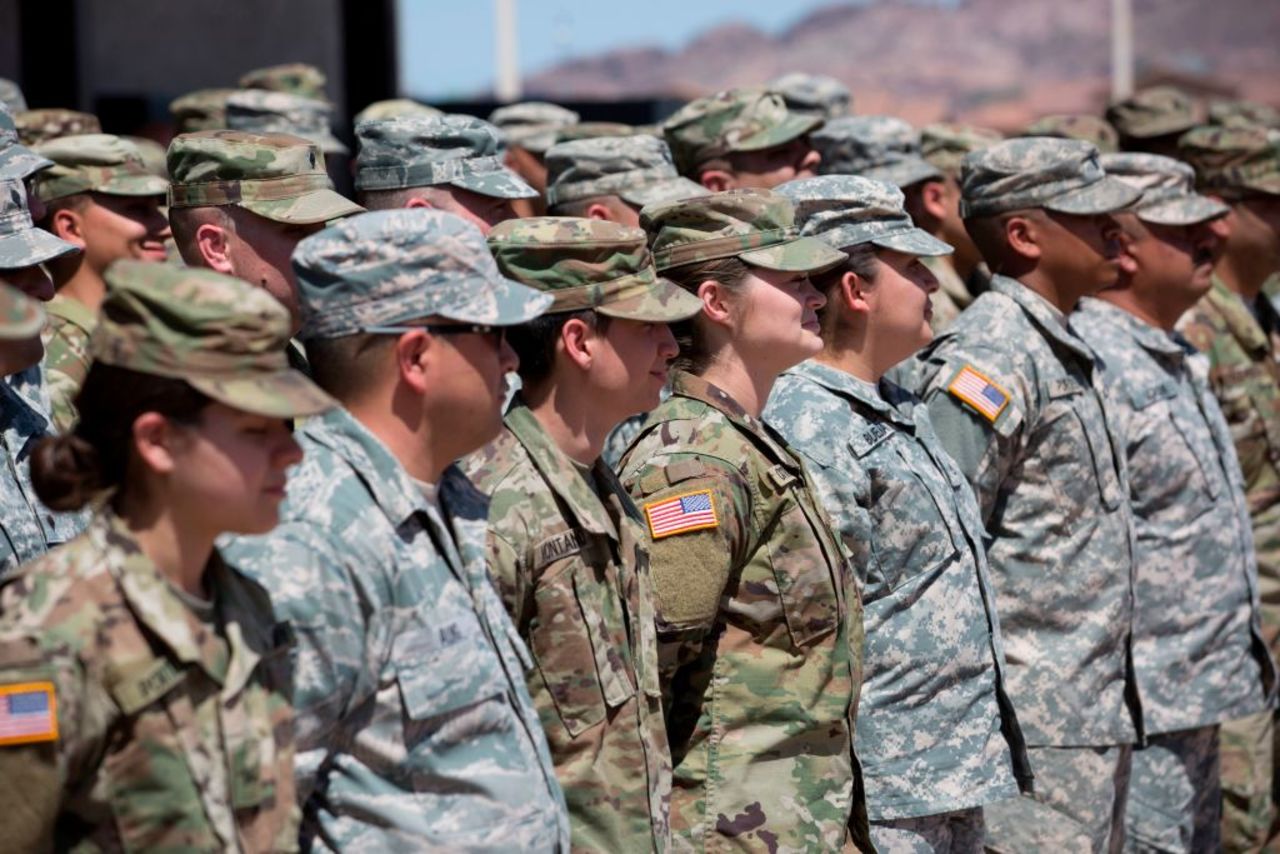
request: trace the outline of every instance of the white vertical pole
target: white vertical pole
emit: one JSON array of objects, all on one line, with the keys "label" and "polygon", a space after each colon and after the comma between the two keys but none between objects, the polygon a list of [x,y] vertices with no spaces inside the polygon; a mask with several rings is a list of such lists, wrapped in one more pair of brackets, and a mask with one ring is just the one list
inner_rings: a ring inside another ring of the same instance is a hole
[{"label": "white vertical pole", "polygon": [[1131,0],[1112,0],[1112,37],[1111,41],[1112,53],[1111,61],[1112,69],[1112,100],[1120,100],[1132,95],[1134,87],[1133,20]]},{"label": "white vertical pole", "polygon": [[495,79],[494,94],[497,101],[510,102],[518,100],[522,94],[518,55],[516,9],[516,0],[494,0],[495,22]]}]

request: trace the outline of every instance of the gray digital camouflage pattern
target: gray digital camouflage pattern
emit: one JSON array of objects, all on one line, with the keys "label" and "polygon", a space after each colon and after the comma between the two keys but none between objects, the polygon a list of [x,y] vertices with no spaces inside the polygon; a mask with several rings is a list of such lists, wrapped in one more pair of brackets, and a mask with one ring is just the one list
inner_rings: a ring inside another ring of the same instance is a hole
[{"label": "gray digital camouflage pattern", "polygon": [[1102,155],[1100,161],[1109,176],[1113,176],[1141,192],[1142,197],[1125,210],[1145,222],[1163,225],[1189,225],[1204,222],[1227,214],[1229,209],[1225,204],[1194,192],[1195,172],[1190,165],[1169,157],[1154,154],[1126,152]]},{"label": "gray digital camouflage pattern", "polygon": [[1180,854],[1222,851],[1222,800],[1218,725],[1152,736],[1146,746],[1134,752],[1125,822],[1126,850],[1169,852]]},{"label": "gray digital camouflage pattern", "polygon": [[678,170],[687,177],[696,178],[695,169],[710,160],[733,152],[765,150],[790,142],[822,126],[822,117],[799,114],[789,110],[781,95],[761,89],[742,88],[727,90],[689,102],[662,124],[662,131]]},{"label": "gray digital camouflage pattern", "polygon": [[627,136],[608,136],[558,143],[547,150],[545,158],[548,173],[546,194],[548,206],[599,196],[613,195],[639,207],[652,203],[671,201],[710,194],[703,186],[677,174],[668,146],[661,140],[645,133]]},{"label": "gray digital camouflage pattern", "polygon": [[1010,211],[1037,208],[1073,215],[1090,215],[1118,210],[1137,200],[1141,193],[1118,179],[1105,175],[1096,146],[1081,140],[1040,137],[1027,137],[1007,140],[968,154],[962,163],[960,212],[963,218],[982,217]]},{"label": "gray digital camouflage pattern", "polygon": [[785,372],[776,382],[763,416],[801,455],[862,586],[866,635],[857,740],[874,840],[878,821],[934,815],[973,807],[1019,794],[1018,777],[1029,790],[1032,778],[1015,712],[1004,691],[1004,658],[994,592],[988,579],[978,508],[968,483],[934,436],[924,404],[888,381],[877,388],[840,370],[811,360]]},{"label": "gray digital camouflage pattern", "polygon": [[0,103],[0,180],[15,178],[24,179],[39,171],[52,165],[52,161],[38,155],[20,142],[13,115],[4,105]]},{"label": "gray digital camouflage pattern", "polygon": [[21,178],[0,179],[0,275],[4,270],[24,268],[43,263],[71,252],[79,251],[78,247],[57,237],[33,224],[28,207],[26,188]]},{"label": "gray digital camouflage pattern", "polygon": [[811,135],[812,143],[822,156],[818,171],[824,175],[838,174],[855,175],[881,180],[903,188],[925,180],[942,178],[942,171],[922,158],[920,133],[905,121],[892,116],[849,116],[829,121]]},{"label": "gray digital camouflage pattern", "polygon": [[228,95],[225,102],[226,128],[233,130],[264,134],[278,133],[295,135],[315,143],[327,154],[348,154],[348,148],[331,131],[333,106],[327,101],[282,91],[271,91],[263,89],[241,89]]},{"label": "gray digital camouflage pattern", "polygon": [[836,249],[847,250],[865,244],[919,256],[935,256],[952,253],[953,247],[916,227],[904,208],[904,195],[898,187],[884,181],[850,175],[825,175],[789,181],[776,187],[774,191],[792,202],[801,235],[820,239]]},{"label": "gray digital camouflage pattern", "polygon": [[827,75],[792,72],[776,77],[766,85],[767,89],[782,95],[789,109],[797,113],[832,118],[847,115],[852,109],[853,98],[850,89],[839,81]]},{"label": "gray digital camouflage pattern", "polygon": [[411,99],[403,98],[391,99],[376,101],[368,105],[353,117],[353,126],[357,128],[363,122],[372,120],[415,116],[426,117],[443,116],[443,112],[436,108]]},{"label": "gray digital camouflage pattern", "polygon": [[1113,153],[1119,151],[1119,135],[1115,128],[1103,118],[1089,114],[1055,114],[1040,118],[1029,124],[1022,135],[1034,137],[1054,137],[1081,140],[1091,143],[1103,154]]},{"label": "gray digital camouflage pattern", "polygon": [[499,107],[492,112],[487,121],[499,128],[506,144],[519,147],[541,155],[556,142],[558,133],[562,129],[578,124],[580,119],[579,114],[558,105],[546,102],[528,101]]},{"label": "gray digital camouflage pattern", "polygon": [[958,178],[963,157],[969,153],[1002,141],[1004,135],[992,129],[962,123],[940,122],[924,126],[920,132],[921,156],[942,172],[954,178]]},{"label": "gray digital camouflage pattern", "polygon": [[11,113],[25,111],[28,107],[25,96],[21,88],[13,81],[6,78],[0,78],[0,109],[5,109]]}]

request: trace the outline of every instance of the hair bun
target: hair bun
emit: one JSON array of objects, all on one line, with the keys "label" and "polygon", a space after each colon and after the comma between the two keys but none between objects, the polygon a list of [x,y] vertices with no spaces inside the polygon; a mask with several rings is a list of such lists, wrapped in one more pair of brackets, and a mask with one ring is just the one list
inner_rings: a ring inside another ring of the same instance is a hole
[{"label": "hair bun", "polygon": [[105,488],[98,452],[87,440],[73,433],[44,438],[36,446],[31,458],[31,477],[36,494],[47,507],[58,512],[79,510]]}]

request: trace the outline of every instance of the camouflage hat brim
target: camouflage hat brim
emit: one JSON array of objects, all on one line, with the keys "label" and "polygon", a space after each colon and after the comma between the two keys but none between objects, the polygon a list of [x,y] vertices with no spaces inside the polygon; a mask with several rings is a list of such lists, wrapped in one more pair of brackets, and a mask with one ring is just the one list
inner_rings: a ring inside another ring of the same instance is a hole
[{"label": "camouflage hat brim", "polygon": [[329,131],[319,132],[298,133],[298,135],[318,145],[324,154],[338,154],[347,155],[350,151],[348,147]]},{"label": "camouflage hat brim", "polygon": [[293,198],[274,200],[250,200],[242,199],[236,204],[255,214],[280,223],[305,225],[322,223],[363,212],[363,208],[331,189],[315,189]]},{"label": "camouflage hat brim", "polygon": [[484,281],[481,287],[471,289],[476,298],[465,304],[440,308],[437,313],[442,317],[463,322],[504,326],[523,324],[545,313],[554,301],[552,296],[513,280],[500,277],[497,281]]},{"label": "camouflage hat brim", "polygon": [[1133,212],[1141,221],[1162,225],[1184,226],[1205,222],[1224,215],[1230,210],[1226,205],[1198,194],[1189,194],[1180,198],[1174,198],[1135,208]]},{"label": "camouflage hat brim", "polygon": [[448,183],[479,194],[495,198],[516,199],[532,198],[538,196],[538,192],[511,170],[503,168],[497,171],[477,173],[464,173],[451,178]]},{"label": "camouflage hat brim", "polygon": [[212,378],[205,376],[184,377],[190,385],[217,401],[237,409],[263,416],[277,418],[296,418],[319,414],[337,406],[337,402],[299,371],[290,369],[272,373],[224,378]]},{"label": "camouflage hat brim", "polygon": [[0,341],[20,341],[27,340],[39,335],[45,324],[47,316],[43,307],[38,301],[15,288],[0,282]]},{"label": "camouflage hat brim", "polygon": [[0,180],[11,179],[25,179],[39,171],[53,166],[54,162],[33,152],[24,146],[15,144],[0,152]]},{"label": "camouflage hat brim", "polygon": [[655,282],[633,294],[626,295],[619,299],[604,302],[594,308],[598,313],[608,316],[648,323],[673,323],[692,317],[701,311],[702,304],[699,299],[671,281],[659,277]]},{"label": "camouflage hat brim", "polygon": [[168,181],[158,176],[149,174],[141,174],[125,175],[121,174],[113,177],[99,186],[93,188],[93,191],[109,195],[130,196],[145,196],[166,195],[169,187]]},{"label": "camouflage hat brim", "polygon": [[824,119],[820,117],[799,115],[788,111],[782,121],[755,134],[743,138],[727,146],[728,151],[760,151],[785,144],[817,129],[824,124]]},{"label": "camouflage hat brim", "polygon": [[38,228],[29,228],[13,233],[0,236],[0,269],[19,269],[43,263],[78,250],[76,246]]},{"label": "camouflage hat brim", "polygon": [[907,156],[892,162],[862,170],[859,174],[864,177],[882,181],[904,188],[926,180],[941,180],[944,176],[943,172],[937,167],[920,157]]},{"label": "camouflage hat brim", "polygon": [[1086,186],[1043,201],[1037,206],[1052,211],[1074,215],[1094,215],[1114,212],[1128,207],[1141,197],[1141,192],[1113,176],[1106,176]]},{"label": "camouflage hat brim", "polygon": [[738,253],[737,257],[747,264],[771,270],[786,272],[820,272],[835,266],[845,260],[845,254],[829,246],[819,239],[808,237],[801,237],[758,249]]},{"label": "camouflage hat brim", "polygon": [[876,246],[916,256],[931,257],[946,255],[954,253],[954,247],[919,228],[912,228],[904,231],[876,236],[868,242]]},{"label": "camouflage hat brim", "polygon": [[618,194],[624,201],[642,207],[649,204],[670,202],[710,195],[710,191],[700,184],[680,176],[648,183],[643,186],[622,190]]}]

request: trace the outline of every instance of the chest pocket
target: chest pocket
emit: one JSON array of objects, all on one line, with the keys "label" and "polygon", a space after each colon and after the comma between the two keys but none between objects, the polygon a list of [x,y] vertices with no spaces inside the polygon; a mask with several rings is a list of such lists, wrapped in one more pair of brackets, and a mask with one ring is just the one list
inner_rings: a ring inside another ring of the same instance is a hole
[{"label": "chest pocket", "polygon": [[832,576],[840,573],[842,567],[831,564],[842,559],[831,534],[821,533],[825,523],[813,507],[806,504],[805,483],[798,475],[778,464],[767,472],[765,488],[781,498],[781,507],[777,522],[764,542],[792,643],[797,647],[803,647],[834,631],[841,617],[841,606]]},{"label": "chest pocket", "polygon": [[1081,511],[1097,506],[1099,502],[1108,510],[1115,510],[1126,497],[1121,494],[1116,468],[1099,403],[1092,390],[1075,379],[1062,379],[1049,382],[1048,398],[1038,431],[1040,440],[1038,451],[1047,475],[1055,490],[1065,500],[1061,509],[1068,527]]},{"label": "chest pocket", "polygon": [[625,644],[625,621],[614,580],[608,571],[608,544],[576,531],[581,550],[559,559],[550,567],[534,571],[538,579],[535,595],[537,618],[531,628],[530,645],[536,665],[561,720],[572,738],[604,721],[609,709],[617,708],[635,694],[635,687],[618,647]]},{"label": "chest pocket", "polygon": [[[878,431],[869,430],[851,440],[849,446],[870,479],[868,511],[871,521],[871,553],[884,589],[867,591],[868,600],[893,591],[917,577],[928,576],[957,555],[956,535],[951,529],[948,517],[924,478],[936,478],[935,488],[952,489],[943,472],[933,470],[932,462],[923,449],[915,456],[904,446],[908,440],[895,435],[896,431],[884,424],[872,424]],[[927,466],[929,472],[918,471]]]},{"label": "chest pocket", "polygon": [[475,612],[468,607],[470,597],[457,601],[448,601],[454,595],[466,596],[456,590],[445,590],[445,601],[425,603],[407,619],[393,642],[393,659],[404,706],[409,718],[417,723],[454,715],[462,710],[503,694],[507,687],[496,652],[486,637]]},{"label": "chest pocket", "polygon": [[1206,425],[1197,413],[1184,411],[1178,401],[1179,387],[1173,380],[1167,380],[1131,391],[1129,399],[1135,413],[1137,448],[1131,459],[1131,475],[1138,504],[1144,511],[1169,513],[1177,517],[1168,520],[1174,523],[1188,522],[1211,510],[1222,491],[1221,476],[1212,468],[1218,457]]}]

